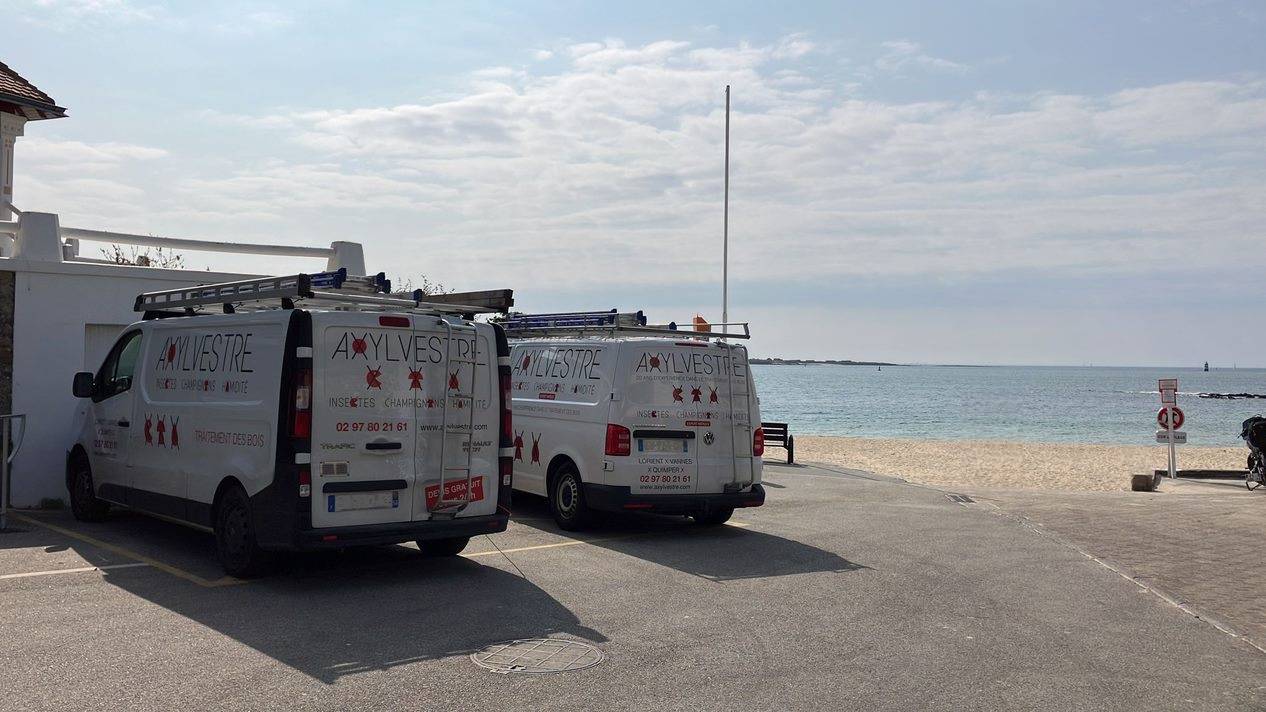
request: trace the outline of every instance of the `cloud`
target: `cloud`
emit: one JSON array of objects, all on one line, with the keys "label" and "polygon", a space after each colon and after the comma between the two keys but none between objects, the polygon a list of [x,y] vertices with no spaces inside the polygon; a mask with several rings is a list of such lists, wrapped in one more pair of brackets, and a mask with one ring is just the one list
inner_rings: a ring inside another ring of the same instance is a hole
[{"label": "cloud", "polygon": [[[1266,131],[1266,84],[1254,77],[1159,84],[1100,94],[980,94],[955,100],[898,102],[876,99],[872,84],[845,86],[815,70],[813,42],[795,35],[766,45],[697,46],[672,40],[633,46],[617,40],[567,45],[549,65],[474,71],[468,86],[441,99],[345,109],[279,110],[246,116],[204,115],[227,135],[236,125],[276,135],[260,155],[149,189],[154,217],[201,235],[202,216],[253,216],[260,225],[241,220],[233,235],[274,234],[284,224],[318,244],[330,239],[362,239],[372,262],[410,273],[426,272],[455,285],[633,288],[662,292],[719,281],[724,85],[732,84],[731,278],[755,282],[830,283],[880,276],[971,282],[986,275],[1038,272],[1081,275],[1140,274],[1179,264],[1192,271],[1266,268],[1260,248],[1266,216],[1260,188],[1266,180],[1259,139]],[[99,171],[161,157],[140,147],[62,143],[43,147],[50,167],[31,169],[49,177],[78,162]],[[888,48],[905,61],[924,65],[921,48],[908,42]],[[541,284],[541,274],[558,275],[559,284]]]},{"label": "cloud", "polygon": [[920,44],[909,40],[901,39],[881,43],[885,53],[874,62],[874,66],[881,71],[894,74],[899,74],[915,69],[961,74],[969,70],[967,65],[942,58],[932,56],[924,52]]},{"label": "cloud", "polygon": [[151,22],[168,16],[166,10],[160,6],[133,2],[129,0],[36,0],[21,14],[24,21],[55,29],[66,29],[83,24],[99,24],[105,22]]},{"label": "cloud", "polygon": [[292,26],[294,22],[294,18],[288,14],[274,9],[260,9],[248,12],[232,13],[232,17],[214,25],[216,31],[224,34],[246,36],[283,29]]},{"label": "cloud", "polygon": [[40,172],[88,174],[120,169],[135,161],[150,161],[166,157],[168,153],[164,149],[140,145],[114,142],[98,143],[89,143],[78,141],[59,141],[36,137],[27,137],[20,140],[15,152],[25,164],[35,166]]}]

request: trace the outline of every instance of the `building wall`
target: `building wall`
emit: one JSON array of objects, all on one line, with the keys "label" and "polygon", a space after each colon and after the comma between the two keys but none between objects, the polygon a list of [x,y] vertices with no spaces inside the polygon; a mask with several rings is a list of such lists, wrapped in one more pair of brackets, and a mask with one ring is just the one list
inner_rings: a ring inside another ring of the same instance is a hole
[{"label": "building wall", "polygon": [[10,413],[13,375],[12,369],[15,272],[0,271],[0,414]]},{"label": "building wall", "polygon": [[[64,457],[76,434],[72,430],[75,413],[84,403],[71,395],[71,381],[76,371],[96,370],[103,353],[112,342],[109,335],[140,318],[132,309],[137,293],[242,278],[246,275],[78,263],[53,263],[0,258],[0,275],[11,269],[12,280],[12,379],[0,378],[12,386],[12,397],[11,412],[27,414],[27,433],[13,468],[11,489],[13,506],[37,506],[42,498],[68,499],[64,481]],[[0,277],[0,370],[4,367],[4,281]]]}]

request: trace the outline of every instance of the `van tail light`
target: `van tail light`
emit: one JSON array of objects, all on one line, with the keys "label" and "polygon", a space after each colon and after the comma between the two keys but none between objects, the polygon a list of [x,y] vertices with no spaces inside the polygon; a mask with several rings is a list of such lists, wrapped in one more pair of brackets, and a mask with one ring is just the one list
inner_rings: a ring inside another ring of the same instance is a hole
[{"label": "van tail light", "polygon": [[309,468],[305,467],[299,470],[299,475],[298,479],[299,483],[298,493],[299,497],[304,498],[310,497],[311,493],[311,473]]},{"label": "van tail light", "polygon": [[753,433],[753,455],[758,457],[763,455],[764,449],[764,435],[763,428],[757,427]]},{"label": "van tail light", "polygon": [[513,442],[513,429],[511,405],[511,377],[510,368],[501,368],[499,376],[501,395],[501,438],[503,442]]},{"label": "van tail light", "polygon": [[312,372],[309,368],[296,371],[294,387],[294,411],[291,434],[296,438],[309,438],[311,434]]},{"label": "van tail light", "polygon": [[623,426],[615,424],[607,424],[606,436],[605,454],[609,456],[627,456],[631,454],[631,433],[629,429]]}]

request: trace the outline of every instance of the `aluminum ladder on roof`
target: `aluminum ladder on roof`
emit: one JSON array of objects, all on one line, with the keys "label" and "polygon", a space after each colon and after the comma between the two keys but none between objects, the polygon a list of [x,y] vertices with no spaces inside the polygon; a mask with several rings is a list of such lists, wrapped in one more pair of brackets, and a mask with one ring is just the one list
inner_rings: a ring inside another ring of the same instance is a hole
[{"label": "aluminum ladder on roof", "polygon": [[243,307],[248,310],[292,308],[299,302],[315,307],[347,310],[416,312],[460,315],[467,314],[504,312],[512,301],[510,289],[499,292],[500,299],[488,298],[478,305],[426,301],[427,295],[416,289],[411,298],[390,293],[391,283],[382,273],[370,276],[348,275],[342,267],[336,271],[256,278],[141,293],[136,298],[133,311],[146,313],[146,319],[182,315],[169,310],[181,309],[185,315],[195,315],[197,308],[220,306],[225,313],[232,313]]},{"label": "aluminum ladder on roof", "polygon": [[650,324],[642,311],[621,313],[614,309],[604,311],[551,313],[543,314],[518,314],[506,318],[502,324],[508,337],[516,338],[572,336],[578,337],[623,335],[699,339],[750,339],[750,330],[747,322],[711,323],[711,327],[741,327],[742,332],[706,331],[697,331],[692,328],[679,328],[675,322],[664,324]]},{"label": "aluminum ladder on roof", "polygon": [[[454,324],[442,317],[438,322],[445,326],[447,340],[444,361],[445,395],[442,401],[442,426],[441,430],[439,492],[435,505],[428,510],[433,514],[457,515],[472,501],[474,422],[475,415],[474,398],[476,392],[478,336],[476,326],[465,324]],[[467,332],[471,337],[471,359],[453,358],[455,335]],[[447,497],[447,486],[450,481],[460,479],[463,474],[465,485],[460,497]],[[449,460],[453,454],[449,448],[449,441],[455,435],[461,442],[460,452],[455,460]],[[470,378],[465,380],[461,377],[464,366],[470,366]],[[463,380],[468,382],[468,390],[463,387]],[[449,474],[457,475],[450,479]]]},{"label": "aluminum ladder on roof", "polygon": [[[725,382],[728,386],[729,394],[729,420],[730,464],[732,464],[734,476],[724,490],[737,492],[750,485],[755,477],[752,473],[752,467],[756,465],[756,452],[752,450],[756,429],[752,422],[752,391],[747,384],[747,369],[743,371],[742,389],[734,390],[734,381],[738,380],[735,366],[738,361],[738,352],[742,351],[744,357],[743,362],[747,361],[747,347],[727,344],[725,348],[729,362],[729,368],[725,374]],[[738,448],[741,443],[736,435],[738,431],[743,431],[743,436],[747,443],[747,474],[738,472],[738,462],[741,458]],[[742,399],[742,409],[738,409],[739,399]],[[740,415],[743,420],[741,424],[737,419]]]}]

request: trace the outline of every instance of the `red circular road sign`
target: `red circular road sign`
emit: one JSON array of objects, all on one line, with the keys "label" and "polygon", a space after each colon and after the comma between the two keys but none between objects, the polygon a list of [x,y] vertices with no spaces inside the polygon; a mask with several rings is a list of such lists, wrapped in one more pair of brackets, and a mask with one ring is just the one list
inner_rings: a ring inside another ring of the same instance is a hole
[{"label": "red circular road sign", "polygon": [[1173,413],[1173,429],[1176,430],[1180,429],[1184,422],[1185,418],[1183,411],[1176,406],[1162,407],[1158,412],[1157,417],[1157,421],[1160,428],[1164,430],[1169,428],[1170,414],[1171,410]]}]

